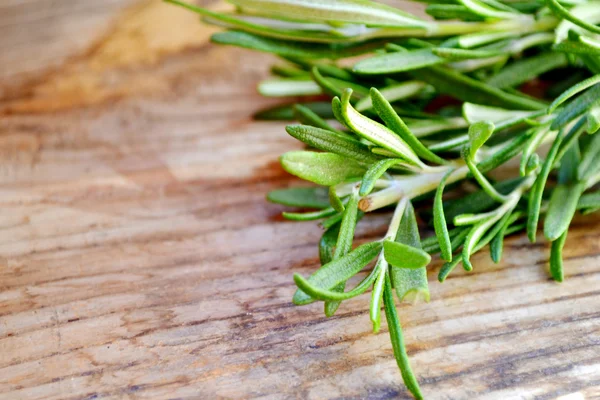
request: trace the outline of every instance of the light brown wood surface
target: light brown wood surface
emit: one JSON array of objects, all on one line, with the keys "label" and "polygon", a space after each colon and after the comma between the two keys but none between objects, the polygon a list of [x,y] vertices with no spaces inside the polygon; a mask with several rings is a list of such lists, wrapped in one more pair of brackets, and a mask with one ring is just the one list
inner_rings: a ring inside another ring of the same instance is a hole
[{"label": "light brown wood surface", "polygon": [[[298,184],[278,167],[277,156],[300,145],[284,133],[282,123],[253,122],[250,117],[255,110],[274,103],[255,94],[255,83],[267,74],[270,57],[207,44],[211,30],[201,26],[195,16],[156,1],[17,0],[0,3],[0,399],[156,399],[179,398],[218,399],[409,399],[398,374],[387,333],[371,334],[366,296],[344,302],[336,316],[326,320],[319,305],[296,307],[289,302],[294,291],[292,272],[308,274],[317,267],[317,224],[285,222],[278,216],[283,208],[264,202],[267,190]],[[566,281],[561,286],[547,279],[548,247],[543,241],[531,246],[523,236],[509,239],[502,264],[492,264],[486,251],[474,257],[474,273],[458,272],[441,285],[435,280],[436,268],[431,269],[431,303],[399,307],[412,364],[427,399],[599,399],[600,390],[600,218],[579,218],[568,239],[565,254]],[[381,237],[389,215],[377,214],[360,223],[360,238]]]}]

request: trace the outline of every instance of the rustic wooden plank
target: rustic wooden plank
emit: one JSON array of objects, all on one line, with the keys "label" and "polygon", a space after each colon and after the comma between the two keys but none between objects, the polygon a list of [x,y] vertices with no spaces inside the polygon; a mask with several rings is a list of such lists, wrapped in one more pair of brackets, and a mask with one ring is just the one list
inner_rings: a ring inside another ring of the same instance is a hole
[{"label": "rustic wooden plank", "polygon": [[[14,61],[1,77],[0,171],[0,399],[179,398],[370,398],[409,398],[400,381],[386,333],[371,334],[365,296],[344,302],[335,318],[324,318],[318,305],[295,307],[289,302],[294,289],[291,272],[310,273],[317,265],[316,243],[321,232],[317,224],[283,222],[279,216],[282,207],[266,204],[263,194],[274,188],[298,184],[276,164],[280,153],[301,146],[283,133],[283,123],[252,122],[251,113],[274,102],[256,96],[254,85],[265,74],[271,58],[229,48],[207,46],[208,29],[199,27],[197,20],[153,0],[137,4],[116,1],[106,5],[102,27],[94,26],[79,48],[57,34],[56,45],[75,57],[31,69]],[[509,239],[502,264],[494,265],[485,252],[474,257],[474,273],[458,272],[441,285],[435,281],[436,267],[431,272],[432,303],[399,307],[413,365],[428,399],[551,399],[572,393],[586,399],[600,398],[600,218],[579,218],[565,248],[566,281],[560,286],[547,278],[548,244],[530,245],[523,236]],[[12,18],[0,18],[0,29],[9,29],[13,20],[31,27],[31,32],[43,32],[43,10],[29,16],[38,0],[7,2]],[[360,238],[380,237],[390,215],[376,214],[360,223]],[[0,37],[0,47],[43,60],[29,39],[19,46],[9,43],[15,34]],[[68,34],[81,23],[60,12],[52,15]],[[96,6],[82,0],[76,15],[93,14]]]}]

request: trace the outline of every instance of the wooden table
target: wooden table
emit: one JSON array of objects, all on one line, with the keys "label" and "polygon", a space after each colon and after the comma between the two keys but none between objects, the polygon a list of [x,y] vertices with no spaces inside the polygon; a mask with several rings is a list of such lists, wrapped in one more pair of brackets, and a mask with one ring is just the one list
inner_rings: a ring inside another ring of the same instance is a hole
[{"label": "wooden table", "polygon": [[[321,232],[317,224],[284,222],[279,216],[282,208],[264,202],[267,190],[298,184],[278,166],[277,156],[300,145],[284,133],[282,123],[253,122],[250,117],[255,110],[273,103],[255,94],[256,82],[266,75],[271,58],[232,48],[217,48],[206,43],[211,30],[199,25],[195,16],[156,1],[24,0],[0,3],[0,399],[161,399],[165,398],[236,399],[409,398],[397,371],[387,333],[371,334],[365,296],[345,302],[334,318],[325,319],[320,305],[296,307],[289,302],[294,291],[292,272],[308,274],[317,267],[316,243]],[[546,272],[549,249],[547,243],[529,244],[523,236],[509,239],[503,262],[494,266],[485,252],[474,257],[474,273],[459,272],[442,285],[435,281],[436,268],[431,269],[431,303],[399,307],[414,370],[428,399],[599,399],[600,390],[600,218],[579,219],[566,245],[566,280],[561,286],[549,280]],[[377,214],[363,222],[358,233],[363,238],[381,236],[389,215]]]}]

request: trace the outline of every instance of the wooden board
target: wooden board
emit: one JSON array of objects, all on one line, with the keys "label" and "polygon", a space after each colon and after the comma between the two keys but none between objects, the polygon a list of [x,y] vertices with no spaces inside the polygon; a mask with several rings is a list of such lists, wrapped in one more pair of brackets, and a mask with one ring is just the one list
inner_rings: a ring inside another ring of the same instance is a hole
[{"label": "wooden board", "polygon": [[[1,4],[0,158],[0,399],[164,399],[169,398],[230,399],[378,399],[409,398],[397,371],[387,333],[371,334],[365,296],[345,302],[335,317],[324,319],[320,305],[296,307],[289,302],[294,291],[292,272],[308,274],[318,266],[316,245],[321,231],[315,223],[286,223],[278,216],[283,209],[263,201],[267,190],[298,184],[277,165],[277,156],[300,145],[284,134],[282,123],[252,122],[252,112],[271,103],[255,94],[255,83],[266,74],[271,58],[245,51],[207,45],[209,30],[199,25],[196,17],[153,0],[144,3],[75,1],[20,0]],[[502,264],[493,265],[485,251],[474,258],[474,273],[459,272],[442,285],[435,281],[436,267],[431,270],[431,303],[399,307],[414,370],[428,399],[599,399],[600,390],[600,218],[580,218],[568,239],[565,254],[566,281],[561,286],[549,280],[546,273],[549,248],[543,241],[531,246],[523,236],[509,239]],[[360,224],[360,238],[380,238],[390,215],[378,214]]]}]

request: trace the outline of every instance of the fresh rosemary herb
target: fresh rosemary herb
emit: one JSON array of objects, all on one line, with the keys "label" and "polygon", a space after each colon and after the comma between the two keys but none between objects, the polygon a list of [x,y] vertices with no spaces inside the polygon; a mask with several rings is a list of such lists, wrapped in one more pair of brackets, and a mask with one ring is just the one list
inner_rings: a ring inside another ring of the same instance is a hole
[{"label": "fresh rosemary herb", "polygon": [[[437,252],[445,262],[437,278],[442,283],[461,262],[466,270],[473,270],[471,256],[489,244],[493,262],[500,262],[505,236],[525,230],[531,242],[535,242],[541,220],[545,238],[551,242],[550,275],[556,282],[564,280],[562,253],[570,224],[578,210],[583,214],[600,210],[600,134],[600,83],[600,2],[549,0],[423,0],[432,19],[424,19],[395,8],[368,0],[229,0],[236,7],[230,12],[218,13],[174,0],[165,0],[200,14],[205,22],[228,28],[213,35],[212,41],[278,55],[283,60],[271,69],[275,76],[260,83],[257,90],[265,96],[319,96],[319,101],[303,101],[258,112],[258,119],[300,120],[301,125],[289,125],[286,132],[311,148],[305,151],[290,151],[280,158],[285,171],[321,186],[277,190],[268,194],[269,201],[314,211],[283,213],[286,218],[296,220],[320,220],[325,230],[318,247],[322,266],[309,277],[293,276],[298,288],[292,299],[297,305],[323,301],[326,316],[334,315],[342,301],[363,294],[371,287],[370,317],[375,332],[379,331],[383,304],[394,353],[405,385],[416,398],[424,398],[409,363],[393,293],[401,300],[429,300],[426,266]],[[365,213],[390,207],[395,209],[384,237],[353,248],[355,226]],[[497,183],[487,175],[514,158],[521,159],[515,177]],[[421,240],[416,212],[432,225],[435,235]],[[347,282],[374,261],[373,269],[352,289],[346,290]],[[465,195],[466,180],[478,185],[482,189]]]}]

